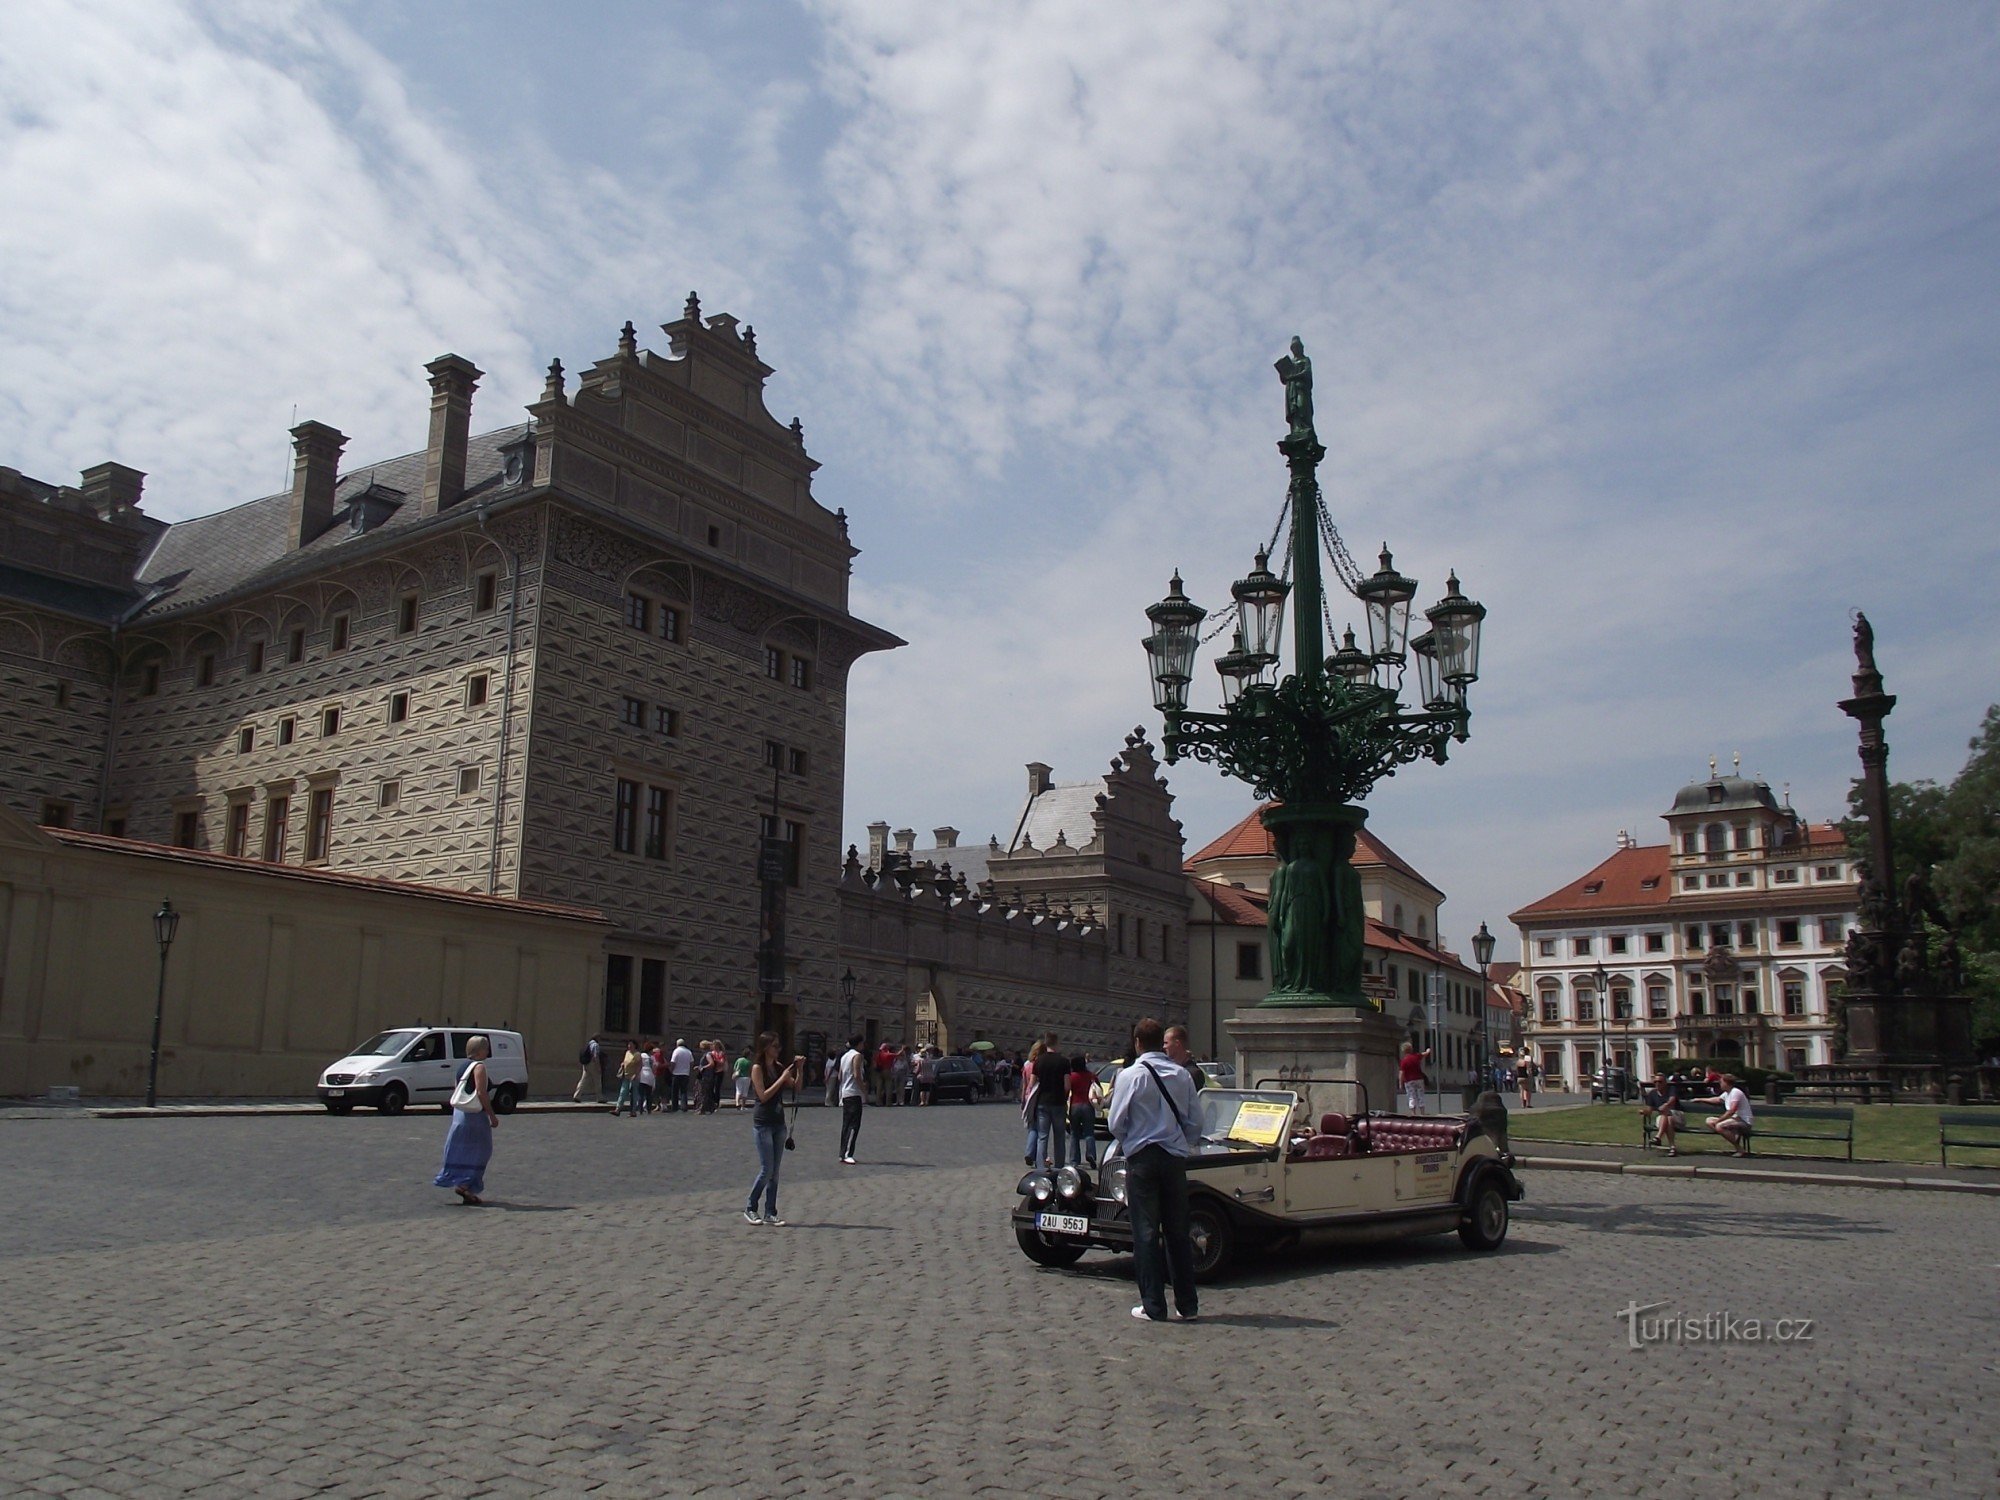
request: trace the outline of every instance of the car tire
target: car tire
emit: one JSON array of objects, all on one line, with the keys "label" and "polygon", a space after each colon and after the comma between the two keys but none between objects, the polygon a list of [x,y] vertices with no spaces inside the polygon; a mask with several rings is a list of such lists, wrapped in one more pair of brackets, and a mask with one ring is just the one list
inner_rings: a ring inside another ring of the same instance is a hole
[{"label": "car tire", "polygon": [[408,1101],[406,1093],[400,1085],[391,1085],[385,1090],[377,1107],[380,1112],[386,1115],[397,1115],[402,1113]]},{"label": "car tire", "polygon": [[1510,1217],[1508,1201],[1500,1186],[1487,1174],[1475,1183],[1458,1230],[1462,1243],[1469,1249],[1489,1252],[1499,1248],[1506,1238]]},{"label": "car tire", "polygon": [[325,1101],[325,1108],[328,1113],[337,1116],[343,1116],[352,1112],[353,1104],[347,1101]]},{"label": "car tire", "polygon": [[1083,1256],[1086,1246],[1074,1241],[1048,1235],[1031,1227],[1016,1227],[1017,1242],[1024,1255],[1038,1265],[1063,1269],[1074,1264]]},{"label": "car tire", "polygon": [[1189,1213],[1190,1232],[1194,1243],[1194,1268],[1197,1281],[1215,1280],[1226,1268],[1235,1251],[1236,1233],[1227,1213],[1218,1203],[1199,1197],[1190,1204]]},{"label": "car tire", "polygon": [[503,1084],[491,1092],[492,1106],[496,1114],[505,1115],[513,1113],[518,1102],[515,1087],[510,1084]]}]

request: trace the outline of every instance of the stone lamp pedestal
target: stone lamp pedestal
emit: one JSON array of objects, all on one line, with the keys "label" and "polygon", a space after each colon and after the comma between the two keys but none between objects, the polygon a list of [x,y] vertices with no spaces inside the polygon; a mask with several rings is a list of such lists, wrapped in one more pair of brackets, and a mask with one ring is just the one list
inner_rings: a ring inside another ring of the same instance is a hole
[{"label": "stone lamp pedestal", "polygon": [[1401,1026],[1378,1011],[1345,1007],[1255,1008],[1222,1023],[1236,1049],[1237,1088],[1255,1088],[1260,1080],[1273,1079],[1299,1093],[1314,1123],[1325,1111],[1358,1115],[1365,1109],[1394,1110],[1398,1086],[1398,1055],[1405,1034]]}]

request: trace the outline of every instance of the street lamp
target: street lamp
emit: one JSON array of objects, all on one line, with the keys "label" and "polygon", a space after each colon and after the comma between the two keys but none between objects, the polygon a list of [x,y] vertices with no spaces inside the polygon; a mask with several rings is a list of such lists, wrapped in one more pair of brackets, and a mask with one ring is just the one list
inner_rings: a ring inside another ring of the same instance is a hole
[{"label": "street lamp", "polygon": [[[1187,695],[1206,611],[1187,597],[1177,571],[1164,598],[1146,609],[1150,630],[1144,639],[1169,764],[1186,757],[1208,762],[1256,789],[1278,857],[1267,908],[1272,964],[1267,1006],[1377,1008],[1362,990],[1364,927],[1360,882],[1351,859],[1367,811],[1360,803],[1378,781],[1420,758],[1444,763],[1451,742],[1468,738],[1467,690],[1477,678],[1484,607],[1464,596],[1454,573],[1442,600],[1424,614],[1430,628],[1413,643],[1408,637],[1418,582],[1398,572],[1385,545],[1375,574],[1362,576],[1328,515],[1315,473],[1325,453],[1312,424],[1312,367],[1297,338],[1276,367],[1286,389],[1287,434],[1277,445],[1288,463],[1289,580],[1271,572],[1269,549],[1257,551],[1253,569],[1233,585],[1231,607],[1210,635],[1233,623],[1228,649],[1214,662],[1221,677],[1221,713],[1190,712]],[[1322,585],[1322,556],[1362,609],[1368,638],[1364,648],[1351,627],[1335,646]],[[1284,603],[1290,598],[1293,672],[1279,679]],[[1402,680],[1412,650],[1418,656],[1417,702],[1402,702]]]},{"label": "street lamp", "polygon": [[845,1030],[842,1041],[850,1040],[854,1034],[853,1029],[853,1009],[856,987],[856,980],[853,971],[849,969],[843,973],[839,982],[841,995],[845,1006]]},{"label": "street lamp", "polygon": [[1490,1033],[1490,994],[1487,975],[1495,948],[1496,940],[1483,920],[1472,939],[1473,952],[1480,971],[1481,983],[1480,1000],[1482,1088],[1493,1088],[1494,1065]]},{"label": "street lamp", "polygon": [[161,907],[153,916],[154,933],[159,949],[159,966],[155,1009],[153,1019],[146,1105],[148,1109],[156,1107],[158,1067],[162,1028],[165,983],[168,953],[178,928],[181,915],[172,908],[170,899],[163,899]]},{"label": "street lamp", "polygon": [[1598,1081],[1601,1102],[1608,1104],[1610,1100],[1608,1055],[1609,1049],[1608,1014],[1608,975],[1600,959],[1595,968],[1596,997],[1600,1030],[1600,1040]]}]

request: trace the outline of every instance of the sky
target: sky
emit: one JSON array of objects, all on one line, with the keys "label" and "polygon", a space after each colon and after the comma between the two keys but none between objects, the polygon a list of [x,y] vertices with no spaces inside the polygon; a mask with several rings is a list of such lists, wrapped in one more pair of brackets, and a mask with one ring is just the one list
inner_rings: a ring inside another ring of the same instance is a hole
[{"label": "sky", "polygon": [[[1297,333],[1314,361],[1322,485],[1334,526],[1368,567],[1384,542],[1433,603],[1450,568],[1490,611],[1468,742],[1377,787],[1369,825],[1448,893],[1440,930],[1458,948],[1483,919],[1517,953],[1505,916],[1607,857],[1620,830],[1657,843],[1675,790],[1736,758],[1814,820],[1841,815],[1854,760],[1850,611],[1867,610],[1896,708],[1891,775],[1950,779],[2000,682],[1995,485],[2000,447],[2000,3],[1447,4],[843,0],[410,6],[391,0],[15,0],[0,8],[0,463],[57,482],[107,458],[147,471],[147,511],[175,520],[287,486],[294,419],[340,427],[351,463],[421,448],[429,409],[422,363],[450,349],[484,368],[475,426],[516,421],[552,357],[574,370],[608,353],[628,316],[656,350],[688,291],[756,326],[773,416],[802,419],[821,504],[847,510],[858,547],[852,606],[911,644],[857,663],[850,680],[845,843],[871,823],[1008,834],[1033,760],[1071,782],[1099,775],[1135,727],[1160,739],[1139,639],[1172,570],[1214,611],[1274,525],[1285,494],[1283,390],[1272,365]],[[1168,772],[1191,852],[1251,809],[1249,789],[1184,760]]]}]

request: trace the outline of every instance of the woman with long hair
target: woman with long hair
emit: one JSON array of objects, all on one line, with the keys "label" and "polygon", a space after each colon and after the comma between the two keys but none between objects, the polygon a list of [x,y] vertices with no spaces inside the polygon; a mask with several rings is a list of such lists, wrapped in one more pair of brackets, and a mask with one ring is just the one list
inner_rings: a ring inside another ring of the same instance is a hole
[{"label": "woman with long hair", "polygon": [[747,1223],[784,1226],[778,1212],[778,1187],[784,1140],[783,1092],[788,1088],[799,1088],[803,1081],[803,1057],[779,1070],[779,1041],[776,1034],[768,1031],[757,1036],[750,1075],[753,1104],[753,1130],[760,1167],[743,1214]]},{"label": "woman with long hair", "polygon": [[466,1206],[481,1206],[485,1171],[493,1151],[493,1131],[499,1122],[489,1092],[486,1063],[492,1051],[488,1037],[475,1034],[467,1043],[467,1055],[472,1059],[451,1096],[452,1121],[446,1138],[441,1166],[433,1185],[452,1188]]},{"label": "woman with long hair", "polygon": [[1026,1131],[1024,1162],[1029,1167],[1035,1166],[1040,1156],[1041,1137],[1040,1112],[1037,1108],[1038,1087],[1034,1067],[1045,1049],[1045,1043],[1038,1038],[1032,1045],[1021,1073],[1021,1108]]}]

